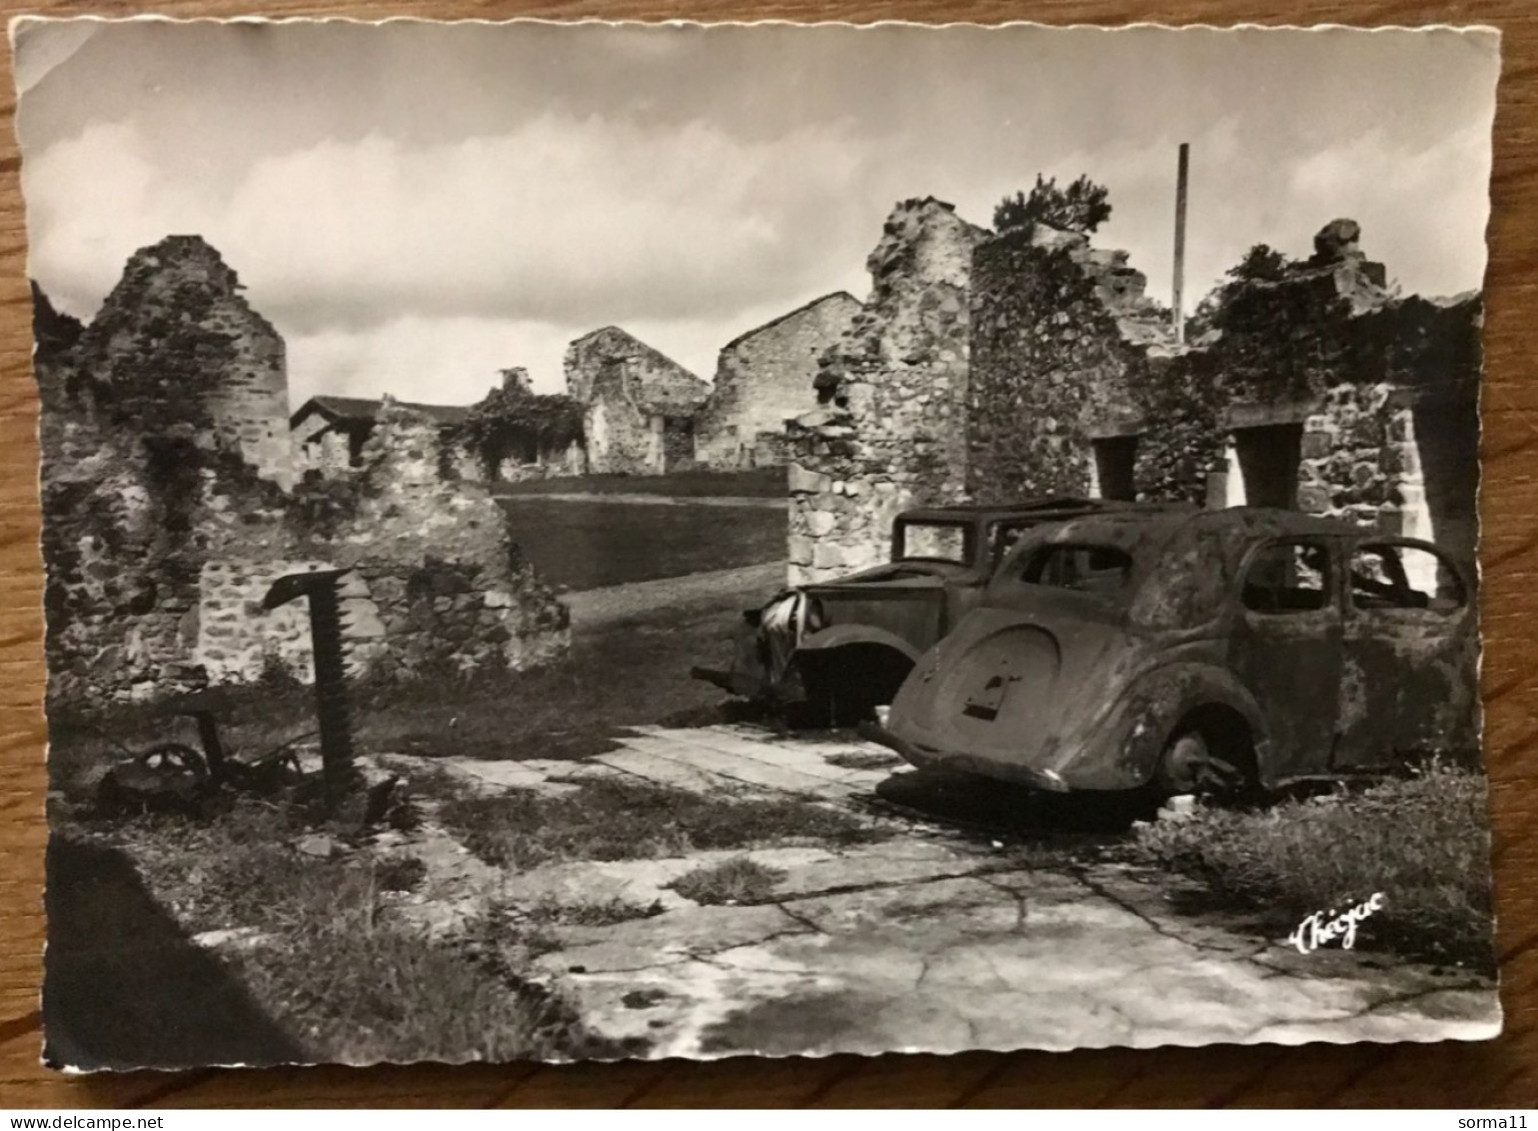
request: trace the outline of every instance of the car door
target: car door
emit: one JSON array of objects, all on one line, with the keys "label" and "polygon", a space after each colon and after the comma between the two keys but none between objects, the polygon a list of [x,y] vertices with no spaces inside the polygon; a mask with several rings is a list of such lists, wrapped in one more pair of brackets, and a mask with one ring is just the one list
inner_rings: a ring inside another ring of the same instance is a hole
[{"label": "car door", "polygon": [[1461,753],[1474,745],[1477,684],[1476,634],[1472,596],[1466,574],[1447,555],[1428,544],[1404,539],[1373,537],[1357,541],[1349,547],[1346,563],[1341,713],[1342,731],[1337,763],[1346,770],[1388,770],[1407,759],[1450,750]]},{"label": "car door", "polygon": [[1336,739],[1342,636],[1338,539],[1322,536],[1280,536],[1260,543],[1248,553],[1240,571],[1240,587],[1230,663],[1265,715],[1271,741],[1269,775],[1277,781],[1324,772],[1330,763]]}]

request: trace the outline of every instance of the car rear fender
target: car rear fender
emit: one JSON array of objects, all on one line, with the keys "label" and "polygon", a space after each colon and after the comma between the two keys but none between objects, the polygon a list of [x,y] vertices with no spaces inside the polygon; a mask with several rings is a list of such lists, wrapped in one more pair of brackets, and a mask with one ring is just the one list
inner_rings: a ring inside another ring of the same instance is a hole
[{"label": "car rear fender", "polygon": [[1105,781],[1096,788],[1129,788],[1145,784],[1155,775],[1161,755],[1170,741],[1194,720],[1237,719],[1247,728],[1257,771],[1263,783],[1269,781],[1269,742],[1264,716],[1254,698],[1233,674],[1215,665],[1199,662],[1178,662],[1157,667],[1136,678],[1122,694],[1098,736],[1087,745],[1111,755],[1097,762]]},{"label": "car rear fender", "polygon": [[913,663],[917,662],[922,654],[910,642],[890,631],[874,626],[851,624],[847,625],[835,625],[802,638],[797,650],[803,652],[827,651],[854,645],[877,645],[890,648],[900,653]]}]

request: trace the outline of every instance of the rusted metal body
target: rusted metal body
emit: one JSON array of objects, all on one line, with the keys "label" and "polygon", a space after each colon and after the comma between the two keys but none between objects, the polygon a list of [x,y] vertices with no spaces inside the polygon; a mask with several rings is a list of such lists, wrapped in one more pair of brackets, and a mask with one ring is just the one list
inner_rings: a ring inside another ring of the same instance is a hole
[{"label": "rusted metal body", "polygon": [[887,704],[922,654],[949,633],[978,603],[997,565],[1025,532],[1042,524],[1090,514],[1117,512],[1161,512],[1188,508],[1055,496],[1006,505],[965,505],[909,509],[893,521],[891,562],[832,581],[799,588],[810,603],[808,621],[817,627],[796,640],[794,663],[787,667],[773,662],[774,649],[765,637],[762,615],[769,606],[746,611],[729,671],[695,668],[693,674],[739,696],[789,703],[841,703],[842,710],[829,709],[848,723],[869,715],[873,706]]},{"label": "rusted metal body", "polygon": [[303,773],[291,746],[312,736],[314,732],[298,735],[256,757],[241,757],[224,746],[213,707],[217,697],[205,693],[180,699],[164,712],[169,717],[191,719],[197,726],[201,751],[177,742],[161,743],[136,752],[122,748],[125,757],[105,773],[98,784],[96,802],[101,811],[168,810],[196,813],[222,788],[267,794],[299,781]]},{"label": "rusted metal body", "polygon": [[867,731],[916,765],[971,771],[1048,790],[1127,790],[1155,783],[1183,792],[1186,753],[1208,754],[1261,788],[1387,771],[1415,754],[1477,751],[1477,630],[1473,571],[1426,542],[1382,535],[1347,523],[1278,510],[1239,508],[1221,511],[1103,514],[1041,527],[1026,535],[1001,564],[977,607],[914,667],[892,705],[887,724]]}]

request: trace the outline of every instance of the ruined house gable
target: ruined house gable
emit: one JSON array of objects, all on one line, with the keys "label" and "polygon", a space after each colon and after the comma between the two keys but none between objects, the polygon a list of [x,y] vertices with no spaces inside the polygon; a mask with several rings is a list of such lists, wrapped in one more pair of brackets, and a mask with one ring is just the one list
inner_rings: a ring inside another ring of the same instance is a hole
[{"label": "ruined house gable", "polygon": [[720,352],[714,386],[698,422],[698,446],[701,461],[722,468],[758,466],[783,462],[785,422],[816,407],[814,384],[821,355],[838,342],[863,307],[853,296],[841,291],[819,297],[730,341]]},{"label": "ruined house gable", "polygon": [[248,305],[237,277],[214,249],[198,236],[171,236],[134,253],[94,320],[83,330],[74,352],[79,377],[94,388],[97,399],[111,402],[115,416],[128,420],[180,421],[196,428],[206,428],[224,448],[251,464],[263,477],[285,484],[292,480],[291,452],[287,427],[288,399],[284,343],[274,327]]},{"label": "ruined house gable", "polygon": [[661,473],[693,461],[693,418],[709,396],[710,386],[666,356],[620,329],[611,325],[573,341],[566,352],[565,370],[568,394],[586,406],[585,426],[591,471],[603,473]]},{"label": "ruined house gable", "polygon": [[[549,659],[566,647],[566,611],[521,559],[502,509],[482,491],[444,481],[439,473],[441,414],[376,406],[360,469],[282,486],[290,464],[263,464],[268,429],[288,440],[290,423],[279,336],[243,301],[233,271],[200,239],[174,237],[136,254],[96,319],[72,348],[54,351],[38,373],[44,401],[42,417],[45,587],[50,704],[157,698],[213,682],[253,680],[272,660],[303,673],[309,645],[304,619],[292,606],[268,616],[261,607],[268,584],[290,571],[339,566],[350,570],[344,631],[354,665],[387,663],[408,674],[441,663],[463,668],[528,666]],[[302,420],[343,419],[345,404],[321,397],[298,414]]]},{"label": "ruined house gable", "polygon": [[703,404],[709,393],[708,384],[657,350],[617,327],[609,326],[573,341],[568,348],[565,366],[568,394],[587,403],[601,395],[622,395],[640,411],[668,415],[690,415]]}]

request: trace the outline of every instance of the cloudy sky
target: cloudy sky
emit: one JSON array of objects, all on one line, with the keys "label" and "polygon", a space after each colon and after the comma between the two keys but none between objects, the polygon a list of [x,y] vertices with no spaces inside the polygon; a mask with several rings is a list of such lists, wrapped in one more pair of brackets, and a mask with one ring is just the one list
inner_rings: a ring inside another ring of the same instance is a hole
[{"label": "cloudy sky", "polygon": [[202,233],[240,274],[252,302],[287,338],[293,403],[315,392],[379,394],[450,403],[478,399],[502,366],[527,365],[541,390],[560,390],[565,343],[594,328],[618,323],[709,379],[719,347],[735,335],[827,291],[869,292],[864,262],[894,201],[934,194],[985,225],[997,200],[1043,173],[1065,180],[1084,173],[1109,186],[1114,212],[1095,242],[1128,249],[1157,299],[1169,300],[1176,147],[1192,143],[1187,293],[1199,297],[1256,241],[1302,256],[1325,221],[1347,215],[1363,224],[1363,248],[1408,290],[1448,295],[1482,282],[1497,44],[1494,34],[1216,31],[628,26],[29,22],[18,35],[17,74],[32,273],[61,308],[89,320],[134,250],[173,233]]}]

